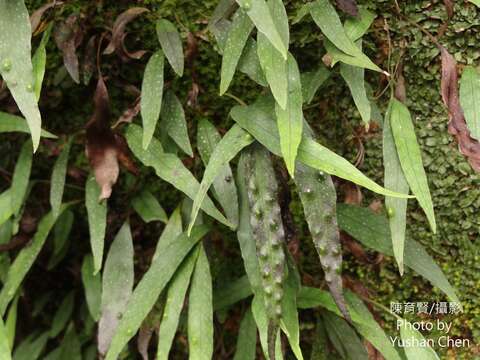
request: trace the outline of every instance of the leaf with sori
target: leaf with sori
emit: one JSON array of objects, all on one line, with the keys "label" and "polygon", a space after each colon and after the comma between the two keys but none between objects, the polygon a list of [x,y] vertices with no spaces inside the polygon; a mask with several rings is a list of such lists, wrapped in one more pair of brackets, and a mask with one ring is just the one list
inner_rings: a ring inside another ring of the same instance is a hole
[{"label": "leaf with sori", "polygon": [[165,19],[159,19],[156,24],[156,30],[158,39],[167,58],[170,64],[178,76],[182,77],[184,69],[184,57],[182,43],[179,33],[174,24],[169,21]]}]

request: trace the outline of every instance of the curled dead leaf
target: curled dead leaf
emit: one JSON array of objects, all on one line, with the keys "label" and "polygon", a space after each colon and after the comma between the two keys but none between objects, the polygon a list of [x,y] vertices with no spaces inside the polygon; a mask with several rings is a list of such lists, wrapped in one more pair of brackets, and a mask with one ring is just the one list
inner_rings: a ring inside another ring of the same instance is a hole
[{"label": "curled dead leaf", "polygon": [[58,6],[63,4],[63,2],[59,1],[53,1],[53,2],[45,4],[33,12],[31,16],[30,17],[31,29],[32,35],[36,31],[39,25],[44,13],[48,10],[53,7]]},{"label": "curled dead leaf", "polygon": [[70,15],[65,22],[60,23],[59,25],[55,27],[54,36],[55,41],[58,47],[61,51],[63,55],[63,59],[65,67],[72,78],[77,83],[79,83],[79,61],[76,52],[77,47],[79,46],[83,39],[83,32],[78,22],[78,15]]}]

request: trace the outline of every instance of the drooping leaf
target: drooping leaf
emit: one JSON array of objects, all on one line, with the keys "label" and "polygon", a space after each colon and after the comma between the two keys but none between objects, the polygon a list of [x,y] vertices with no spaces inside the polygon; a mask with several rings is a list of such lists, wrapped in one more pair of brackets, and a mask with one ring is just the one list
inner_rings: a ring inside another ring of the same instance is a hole
[{"label": "drooping leaf", "polygon": [[[395,145],[390,123],[390,115],[391,109],[389,105],[385,119],[383,129],[383,150],[384,172],[384,186],[397,192],[408,194],[410,188],[403,172]],[[393,252],[399,268],[400,274],[403,274],[404,268],[404,252],[406,225],[406,221],[407,199],[401,199],[386,196],[385,200],[385,204],[387,211],[392,239]]]},{"label": "drooping leaf", "polygon": [[53,33],[54,39],[58,47],[61,51],[63,55],[63,61],[65,68],[75,83],[80,83],[79,64],[79,60],[76,51],[83,35],[79,22],[79,16],[75,14],[72,14],[64,21],[57,24]]},{"label": "drooping leaf", "polygon": [[[26,133],[30,132],[26,121],[24,118],[14,115],[3,112],[0,111],[0,133],[19,132]],[[57,139],[57,136],[48,132],[49,131],[41,130],[41,137],[53,139]]]},{"label": "drooping leaf", "polygon": [[237,0],[237,2],[240,6],[249,16],[259,32],[266,36],[269,41],[279,52],[281,56],[285,59],[287,58],[288,44],[282,36],[276,24],[272,14],[265,0]]},{"label": "drooping leaf", "polygon": [[[384,216],[375,215],[371,210],[355,206],[340,204],[337,209],[337,217],[340,228],[369,248],[389,256],[393,256],[390,230],[387,220]],[[404,257],[405,265],[424,277],[441,290],[454,302],[460,303],[454,289],[450,284],[442,271],[422,246],[417,242],[407,237],[405,245],[405,255]]]},{"label": "drooping leaf", "polygon": [[320,65],[317,70],[309,72],[301,73],[301,79],[303,100],[305,104],[310,104],[314,97],[317,91],[322,85],[330,76],[330,72],[324,65]]},{"label": "drooping leaf", "polygon": [[185,232],[176,239],[174,243],[167,247],[164,252],[160,253],[156,261],[152,262],[150,267],[136,287],[128,303],[128,305],[119,323],[106,357],[106,360],[115,360],[129,340],[133,337],[135,333],[139,328],[142,322],[154,305],[159,295],[173,275],[185,257],[193,247],[208,231],[208,227],[201,225],[193,229],[190,237]]},{"label": "drooping leaf", "polygon": [[251,308],[248,308],[243,317],[240,323],[239,331],[237,339],[236,350],[233,360],[254,360],[256,354],[257,330],[255,322],[252,313]]},{"label": "drooping leaf", "polygon": [[416,137],[414,128],[410,114],[407,107],[394,98],[391,103],[390,123],[398,155],[403,172],[412,192],[416,197],[420,205],[426,213],[431,228],[434,233],[436,232],[436,224],[432,200],[425,171],[423,166],[420,149]]},{"label": "drooping leaf", "polygon": [[103,259],[104,241],[106,229],[107,211],[107,206],[106,201],[99,202],[100,190],[94,178],[90,176],[87,180],[85,187],[85,204],[87,211],[91,247],[94,260],[94,273],[97,273],[101,268]]},{"label": "drooping leaf", "polygon": [[170,282],[166,296],[166,301],[164,310],[159,329],[159,337],[156,359],[159,360],[168,360],[169,354],[175,334],[177,330],[181,312],[183,308],[186,293],[189,286],[191,277],[196,264],[200,247],[192,251],[180,266]]},{"label": "drooping leaf", "polygon": [[65,297],[55,313],[52,322],[49,333],[49,338],[56,338],[65,327],[69,321],[71,317],[73,311],[74,305],[74,292],[72,291]]},{"label": "drooping leaf", "polygon": [[13,215],[18,216],[19,213],[26,196],[29,182],[32,164],[31,140],[27,140],[23,145],[16,163],[12,178],[12,181],[10,189],[11,207]]},{"label": "drooping leaf", "polygon": [[183,76],[184,66],[184,57],[182,43],[179,33],[174,24],[169,21],[165,19],[159,19],[156,24],[156,30],[158,39],[167,58],[170,64],[179,77]]},{"label": "drooping leaf", "polygon": [[49,333],[50,332],[46,331],[38,335],[34,333],[25,338],[16,348],[13,355],[13,360],[37,360],[45,349],[47,342],[49,338]]},{"label": "drooping leaf", "polygon": [[141,109],[144,133],[143,134],[143,148],[147,148],[153,136],[160,114],[162,102],[164,81],[164,54],[160,51],[153,54],[147,63],[143,77],[142,84]]},{"label": "drooping leaf", "polygon": [[165,223],[168,221],[167,214],[153,194],[147,190],[143,190],[141,193],[132,199],[132,206],[134,209],[145,222],[157,221],[161,221]]},{"label": "drooping leaf", "polygon": [[276,102],[275,109],[278,131],[280,139],[280,148],[289,174],[294,178],[295,168],[295,163],[299,146],[302,138],[303,122],[303,113],[302,106],[303,104],[301,80],[298,66],[293,56],[289,53],[287,63],[287,78],[288,98],[284,109]]},{"label": "drooping leaf", "polygon": [[[329,150],[325,147],[304,135],[299,147],[297,160],[306,165],[316,169],[348,180],[380,194],[404,198],[408,196],[385,189],[367,177],[359,170],[344,158]],[[230,115],[234,120],[270,151],[277,155],[281,155],[278,131],[274,123],[271,104],[265,107],[262,104],[258,103],[250,106],[236,106],[231,110]]]},{"label": "drooping leaf", "polygon": [[104,355],[107,351],[124,313],[127,309],[127,304],[131,296],[134,282],[133,245],[129,224],[125,223],[116,236],[109,250],[105,264],[102,282],[101,309],[101,317],[99,322],[98,337],[98,350],[100,354]]},{"label": "drooping leaf", "polygon": [[223,95],[227,90],[232,80],[243,50],[252,30],[254,26],[247,14],[240,8],[236,11],[231,24],[223,51],[221,74],[220,95]]},{"label": "drooping leaf", "polygon": [[[200,185],[187,168],[183,164],[179,158],[172,154],[164,153],[161,143],[157,140],[153,138],[148,150],[143,149],[141,145],[141,129],[138,125],[131,124],[128,128],[126,135],[129,146],[132,151],[140,160],[145,166],[151,166],[155,169],[157,176],[168,182],[184,193],[192,199],[196,197]],[[201,207],[206,213],[224,224],[228,226],[232,226],[229,222],[217,209],[209,197],[206,197]]]},{"label": "drooping leaf", "polygon": [[194,224],[201,206],[210,187],[223,167],[229,163],[241,150],[253,142],[254,140],[251,135],[246,132],[239,125],[234,125],[219,142],[211,155],[202,180],[193,204],[190,219],[190,223],[188,228],[190,232]]},{"label": "drooping leaf", "polygon": [[45,30],[41,41],[32,58],[32,63],[35,80],[34,87],[35,94],[37,101],[40,99],[41,90],[44,77],[45,73],[46,61],[46,46],[49,40],[53,25],[53,23],[50,23],[46,30]]},{"label": "drooping leaf", "polygon": [[199,253],[192,276],[189,296],[188,319],[188,332],[189,354],[190,358],[195,359],[211,359],[213,354],[213,335],[214,331],[213,324],[212,277],[211,276],[209,262],[204,247],[200,243],[199,248]]},{"label": "drooping leaf", "polygon": [[460,82],[460,102],[471,137],[480,141],[480,75],[476,69],[470,65],[464,68]]},{"label": "drooping leaf", "polygon": [[[441,360],[436,353],[432,348],[426,341],[422,334],[417,330],[414,329],[412,324],[410,324],[406,321],[404,319],[400,328],[400,334],[402,341],[406,344],[411,344],[410,346],[406,345],[402,347],[408,360]],[[422,345],[415,345],[420,344]]]},{"label": "drooping leaf", "polygon": [[62,151],[55,162],[52,173],[50,185],[50,203],[52,210],[52,212],[55,217],[59,215],[61,205],[63,196],[66,177],[68,161],[70,151],[72,143],[72,137],[66,143]]},{"label": "drooping leaf", "polygon": [[12,359],[11,354],[11,350],[9,344],[6,328],[2,318],[0,316],[0,359],[3,360],[10,360]]},{"label": "drooping leaf", "polygon": [[[56,220],[50,212],[40,220],[37,230],[29,246],[23,248],[19,253],[10,267],[8,272],[6,281],[0,293],[0,315],[4,314],[9,303],[13,298],[21,283],[36,259],[45,242],[48,235]],[[61,208],[61,212],[65,210],[69,205],[65,205]]]},{"label": "drooping leaf", "polygon": [[325,49],[327,50],[327,57],[324,57],[324,61],[329,67],[333,67],[337,62],[341,62],[350,65],[363,68],[368,69],[379,72],[383,72],[380,68],[369,59],[366,55],[362,53],[356,56],[349,55],[336,48],[334,44],[327,39],[325,39],[324,42]]},{"label": "drooping leaf", "polygon": [[[237,190],[230,165],[226,164],[220,168],[217,175],[213,181],[213,194],[224,210],[227,218],[234,226],[238,225],[239,212],[238,207],[238,199]],[[201,119],[198,123],[197,136],[197,148],[204,165],[207,166],[214,151],[217,145],[221,140],[221,137],[214,125],[205,119]]]},{"label": "drooping leaf", "polygon": [[161,113],[161,117],[169,136],[173,139],[178,146],[189,156],[193,157],[193,152],[188,135],[187,123],[186,122],[185,115],[182,104],[172,91],[167,91],[164,96]]},{"label": "drooping leaf", "polygon": [[52,269],[65,257],[69,247],[70,241],[70,235],[74,219],[74,215],[72,211],[69,210],[64,212],[58,216],[58,220],[55,224],[53,238],[53,251],[49,260],[48,265],[48,270]]},{"label": "drooping leaf", "polygon": [[81,271],[83,287],[84,287],[86,301],[90,314],[95,321],[98,322],[100,318],[101,314],[102,286],[101,273],[94,274],[94,270],[93,257],[91,254],[87,254],[84,258]]},{"label": "drooping leaf", "polygon": [[[17,0],[13,1],[0,1],[0,75],[5,81],[18,107],[26,119],[32,137],[33,151],[37,149],[40,141],[41,125],[41,117],[34,91],[35,81],[31,59],[31,26],[27,9],[23,0]],[[12,29],[15,29],[15,36],[12,36]]]}]

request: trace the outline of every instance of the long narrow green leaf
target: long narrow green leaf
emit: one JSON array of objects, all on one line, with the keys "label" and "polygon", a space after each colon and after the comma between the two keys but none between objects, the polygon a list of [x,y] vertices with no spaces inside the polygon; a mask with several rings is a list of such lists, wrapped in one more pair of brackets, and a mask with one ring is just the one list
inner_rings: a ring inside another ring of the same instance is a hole
[{"label": "long narrow green leaf", "polygon": [[91,316],[97,322],[99,321],[101,314],[102,288],[102,282],[100,273],[94,274],[94,268],[93,257],[91,254],[87,254],[84,258],[82,265],[81,271],[82,281],[84,289],[87,306]]},{"label": "long narrow green leaf", "polygon": [[213,308],[216,310],[225,309],[242,300],[252,295],[252,290],[248,276],[244,276],[234,281],[229,281],[226,285],[222,286],[217,289],[215,289],[213,294],[214,296],[213,302],[214,304]]},{"label": "long narrow green leaf", "polygon": [[[0,73],[7,85],[20,110],[26,119],[32,136],[33,149],[35,152],[39,145],[41,128],[41,118],[34,90],[35,82],[31,57],[31,28],[28,11],[23,0],[17,0],[13,1],[0,1]],[[15,36],[12,36],[12,29],[15,29]]]},{"label": "long narrow green leaf", "polygon": [[303,100],[305,104],[310,104],[314,97],[317,91],[322,85],[330,76],[330,72],[324,65],[320,65],[317,70],[309,72],[301,73],[301,79]]},{"label": "long narrow green leaf", "polygon": [[13,214],[12,208],[11,191],[12,190],[8,189],[7,190],[1,193],[0,196],[0,225],[3,225]]},{"label": "long narrow green leaf", "polygon": [[327,334],[323,322],[318,318],[315,333],[315,338],[312,347],[311,355],[310,360],[327,360],[330,352],[327,343]]},{"label": "long narrow green leaf", "polygon": [[211,185],[223,167],[227,164],[244,148],[253,142],[254,140],[250,134],[249,134],[238,125],[234,125],[225,135],[217,145],[214,150],[210,158],[201,183],[193,203],[188,230],[190,232],[194,224],[200,208]]},{"label": "long narrow green leaf", "polygon": [[65,256],[68,250],[70,242],[70,233],[72,229],[74,219],[74,215],[72,211],[68,210],[69,211],[65,211],[59,216],[54,228],[53,241],[53,251],[49,260],[48,266],[48,270],[50,270],[56,266]]},{"label": "long narrow green leaf", "polygon": [[[28,125],[25,119],[19,116],[14,115],[3,112],[0,111],[0,133],[16,132],[29,133]],[[42,129],[41,132],[41,137],[53,139],[57,139],[57,136],[46,131]]]},{"label": "long narrow green leaf", "polygon": [[32,63],[35,80],[34,86],[35,94],[37,101],[40,99],[42,85],[45,73],[46,61],[46,46],[49,40],[50,36],[53,26],[53,21],[47,27],[43,34],[41,41],[32,59]]},{"label": "long narrow green leaf", "polygon": [[[40,221],[35,234],[29,246],[23,248],[19,253],[10,267],[8,272],[6,281],[0,293],[0,314],[3,315],[9,303],[13,298],[21,283],[36,259],[45,242],[47,237],[55,222],[56,218],[51,213],[47,213]],[[61,208],[61,212],[65,210],[69,205],[65,205]]]},{"label": "long narrow green leaf", "polygon": [[190,359],[203,359],[207,360],[212,358],[213,352],[213,311],[212,288],[212,282],[209,263],[203,245],[200,245],[199,253],[192,277],[189,296],[188,319],[188,332],[189,354]]},{"label": "long narrow green leaf", "polygon": [[436,234],[436,224],[433,205],[426,174],[423,166],[420,148],[417,141],[413,124],[408,108],[399,101],[393,98],[391,105],[390,123],[397,150],[398,156],[406,179],[413,193],[416,197],[420,205],[424,210],[430,224],[432,231]]},{"label": "long narrow green leaf", "polygon": [[17,293],[17,295],[11,304],[8,311],[5,324],[6,331],[8,340],[8,344],[10,349],[13,349],[14,342],[16,333],[17,317],[17,313],[19,296]]},{"label": "long narrow green leaf", "polygon": [[146,149],[150,143],[154,133],[159,118],[162,105],[162,101],[164,81],[164,56],[162,51],[156,51],[150,58],[146,66],[142,82],[142,92],[140,105],[143,124],[143,148]]},{"label": "long narrow green leaf", "polygon": [[82,356],[80,339],[77,335],[75,329],[73,321],[68,327],[61,345],[61,350],[59,356],[60,360],[66,359],[73,360],[82,360]]},{"label": "long narrow green leaf", "polygon": [[[254,296],[251,307],[254,319],[257,325],[260,340],[263,352],[266,359],[270,360],[268,348],[268,323],[267,312],[265,306],[265,302],[263,298],[263,294],[264,293],[260,292]],[[281,342],[280,329],[278,329],[278,333],[276,334],[275,351],[275,360],[282,360],[283,356],[281,348]]]},{"label": "long narrow green leaf", "polygon": [[26,195],[28,187],[30,176],[32,164],[31,140],[27,140],[23,145],[16,163],[12,178],[11,189],[10,187],[11,205],[12,211],[15,216],[18,216]]},{"label": "long narrow green leaf", "polygon": [[134,282],[133,244],[129,224],[125,223],[116,236],[111,246],[106,259],[102,282],[101,309],[101,317],[99,322],[98,337],[98,349],[100,354],[105,354],[114,335],[120,321],[119,314],[123,314],[127,308],[127,304],[131,296]]},{"label": "long narrow green leaf", "polygon": [[156,30],[158,39],[162,47],[164,53],[173,69],[180,77],[183,76],[184,66],[184,57],[182,43],[179,33],[174,24],[169,21],[165,19],[159,19],[156,24]]},{"label": "long narrow green leaf", "polygon": [[168,219],[165,211],[155,197],[151,192],[147,190],[143,190],[139,195],[132,199],[132,206],[138,214],[145,222],[160,221],[166,223]]},{"label": "long narrow green leaf", "polygon": [[[390,123],[390,113],[391,109],[389,105],[385,118],[383,130],[383,149],[384,171],[384,186],[397,192],[408,194],[409,190],[409,186],[401,167],[394,141]],[[401,199],[386,196],[385,203],[388,215],[390,228],[392,239],[393,252],[399,268],[400,274],[403,274],[404,268],[404,252],[406,224],[407,199]]]},{"label": "long narrow green leaf", "polygon": [[[384,216],[375,215],[371,210],[355,206],[340,204],[337,209],[337,217],[340,228],[369,248],[389,256],[393,255],[390,229],[387,220]],[[424,277],[441,290],[454,302],[460,303],[454,289],[450,284],[440,268],[435,264],[434,260],[430,257],[421,244],[411,239],[406,238],[404,264]]]},{"label": "long narrow green leaf", "polygon": [[71,317],[73,311],[74,303],[74,292],[72,291],[65,297],[56,312],[53,318],[49,333],[49,338],[54,338],[59,335],[61,331],[65,328]]},{"label": "long narrow green leaf", "polygon": [[179,236],[174,243],[169,246],[152,264],[135,289],[124,313],[119,323],[105,360],[116,360],[123,348],[134,335],[139,328],[142,322],[154,305],[158,297],[169,281],[184,258],[198,241],[205,236],[208,231],[208,227],[201,225],[193,229],[190,237],[185,233]]},{"label": "long narrow green leaf", "polygon": [[252,31],[254,26],[247,14],[240,8],[234,15],[230,29],[229,29],[227,38],[223,52],[221,72],[220,95],[223,95],[227,90],[232,80],[243,50]]},{"label": "long narrow green leaf", "polygon": [[368,69],[379,72],[383,72],[378,66],[369,59],[366,55],[362,53],[356,56],[352,56],[347,54],[343,52],[337,48],[329,40],[325,39],[324,42],[325,49],[326,49],[328,54],[330,63],[329,66],[332,67],[338,62],[340,62],[354,66],[363,68]]},{"label": "long narrow green leaf", "polygon": [[287,59],[288,45],[282,37],[279,30],[276,25],[271,12],[267,4],[264,0],[237,0],[237,2],[249,16],[259,32],[265,35],[272,44],[279,52],[284,59]]},{"label": "long narrow green leaf", "polygon": [[[127,141],[130,148],[135,155],[145,166],[152,166],[159,177],[168,182],[184,193],[193,200],[196,196],[200,186],[198,182],[177,156],[164,152],[161,143],[153,138],[151,144],[147,150],[143,149],[141,145],[141,127],[132,124],[128,128],[126,135]],[[217,210],[211,199],[207,196],[203,202],[201,208],[209,215],[228,226],[232,226],[228,220]]]},{"label": "long narrow green leaf", "polygon": [[92,175],[88,177],[85,187],[85,203],[87,211],[91,247],[94,260],[94,272],[96,273],[101,269],[103,258],[104,242],[106,227],[107,205],[106,201],[99,202],[98,200],[100,195],[100,188]]},{"label": "long narrow green leaf", "polygon": [[354,42],[361,38],[367,31],[370,27],[372,23],[376,16],[376,15],[365,8],[360,6],[358,16],[354,17],[348,17],[344,24],[344,29],[347,36]]},{"label": "long narrow green leaf", "polygon": [[480,75],[476,69],[471,66],[466,66],[463,71],[460,83],[460,102],[470,134],[474,138],[478,140],[480,139]]},{"label": "long narrow green leaf", "polygon": [[12,359],[11,354],[11,350],[9,344],[9,342],[5,325],[2,318],[0,316],[0,360],[10,360]]},{"label": "long narrow green leaf", "polygon": [[[407,321],[403,321],[403,323],[400,327],[400,335],[403,341],[406,345],[402,347],[408,360],[440,360],[440,359],[434,350],[428,344],[423,336],[419,331],[414,329]],[[417,344],[423,344],[421,345],[415,345]]]},{"label": "long narrow green leaf", "polygon": [[16,348],[13,355],[13,360],[37,360],[40,356],[45,348],[49,337],[49,333],[50,332],[46,331],[41,334],[35,337],[36,333],[32,334],[23,340]]},{"label": "long narrow green leaf", "polygon": [[293,56],[289,53],[287,63],[287,70],[288,76],[287,80],[288,88],[288,97],[285,109],[283,109],[276,102],[275,110],[280,141],[280,148],[289,174],[294,178],[295,168],[295,163],[299,146],[302,138],[303,122],[303,113],[302,106],[303,104],[301,80],[298,66]]},{"label": "long narrow green leaf", "polygon": [[244,315],[242,320],[240,323],[238,338],[237,337],[236,351],[233,360],[254,360],[256,354],[257,332],[256,325],[252,313],[251,308],[248,308]]},{"label": "long narrow green leaf", "polygon": [[[173,277],[168,288],[165,306],[159,329],[159,337],[156,360],[167,360],[178,325],[181,312],[183,308],[186,293],[188,289],[193,271],[200,251],[194,250],[188,256],[181,265]],[[198,250],[200,249],[197,245]]]},{"label": "long narrow green leaf", "polygon": [[50,189],[50,203],[52,210],[53,214],[56,218],[59,214],[63,196],[66,177],[68,161],[70,151],[72,143],[72,138],[70,138],[65,145],[62,151],[58,157],[54,165],[51,178]]},{"label": "long narrow green leaf", "polygon": [[[237,190],[230,165],[226,164],[218,170],[218,174],[213,182],[213,195],[223,208],[227,218],[234,226],[238,226],[238,221],[239,215]],[[207,166],[217,144],[221,141],[221,137],[214,125],[205,119],[201,119],[198,124],[197,135],[197,147],[204,165]]]},{"label": "long narrow green leaf", "polygon": [[[299,161],[311,167],[353,182],[380,194],[404,198],[408,196],[385,189],[367,177],[353,165],[344,158],[336,154],[325,147],[304,135],[300,144],[297,157]],[[231,109],[230,115],[237,123],[246,130],[271,152],[277,155],[281,154],[278,131],[275,126],[270,110],[263,109],[261,105],[252,105],[250,106],[237,106]]]},{"label": "long narrow green leaf", "polygon": [[193,157],[193,152],[188,135],[187,123],[186,122],[184,110],[180,101],[172,91],[167,91],[164,96],[161,113],[161,117],[168,134],[183,151],[189,156]]},{"label": "long narrow green leaf", "polygon": [[160,254],[172,244],[178,236],[182,233],[183,229],[182,225],[181,208],[177,207],[172,214],[169,219],[158,241],[154,255],[152,259],[152,262],[156,260]]}]

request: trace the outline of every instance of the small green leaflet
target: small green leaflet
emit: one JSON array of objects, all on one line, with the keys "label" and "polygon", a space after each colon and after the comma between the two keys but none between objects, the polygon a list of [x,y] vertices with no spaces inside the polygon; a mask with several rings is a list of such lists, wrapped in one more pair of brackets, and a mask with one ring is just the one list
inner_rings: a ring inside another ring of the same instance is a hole
[{"label": "small green leaflet", "polygon": [[[390,118],[391,106],[389,106],[385,118],[383,130],[383,150],[384,172],[384,186],[397,192],[408,194],[409,190],[409,186],[407,181],[404,176],[398,156],[394,141],[390,123]],[[406,224],[407,199],[401,199],[386,196],[385,200],[385,204],[389,221],[392,239],[393,252],[399,268],[400,274],[403,275],[404,267],[404,251]]]},{"label": "small green leaflet", "polygon": [[288,45],[282,37],[280,33],[280,29],[277,28],[276,24],[268,5],[264,0],[236,0],[242,9],[246,11],[259,32],[265,35],[272,44],[279,52],[284,59],[287,59]]},{"label": "small green leaflet", "polygon": [[[6,281],[0,293],[0,315],[4,314],[9,303],[13,298],[24,278],[36,259],[45,242],[48,235],[56,220],[50,212],[41,219],[36,232],[28,247],[24,247],[19,253],[10,267],[8,272]],[[64,205],[61,210],[62,213],[69,205]]]},{"label": "small green leaflet", "polygon": [[480,0],[467,0],[474,4],[478,7],[480,7]]},{"label": "small green leaflet", "polygon": [[233,17],[232,23],[228,32],[227,38],[223,52],[221,72],[220,95],[223,95],[227,90],[232,80],[239,61],[246,43],[254,26],[247,14],[240,8],[236,12]]},{"label": "small green leaflet", "polygon": [[236,347],[236,351],[233,360],[255,360],[256,353],[257,333],[257,329],[250,306],[246,311],[240,323]]},{"label": "small green leaflet", "polygon": [[295,163],[299,146],[302,138],[303,122],[303,112],[302,107],[303,103],[300,73],[296,62],[293,56],[289,53],[287,62],[288,80],[288,97],[285,109],[283,109],[276,102],[275,110],[280,141],[281,151],[288,171],[293,179],[295,170]]},{"label": "small green leaflet", "polygon": [[82,282],[83,284],[87,306],[91,316],[97,323],[100,318],[101,314],[102,285],[101,278],[101,273],[94,274],[94,270],[93,257],[91,254],[87,254],[83,260],[81,271]]},{"label": "small green leaflet", "polygon": [[227,164],[244,148],[254,141],[253,137],[245,131],[239,125],[234,125],[225,135],[215,148],[210,158],[201,183],[194,200],[188,230],[190,232],[194,224],[200,208],[211,185],[223,167]]},{"label": "small green leaflet", "polygon": [[467,124],[471,137],[480,140],[480,75],[477,70],[477,69],[471,66],[466,66],[463,71],[460,83],[460,102]]},{"label": "small green leaflet", "polygon": [[181,103],[174,93],[171,91],[167,91],[164,96],[161,113],[161,117],[168,134],[183,151],[189,156],[193,157],[193,152],[188,135],[187,122],[186,124],[185,114]]},{"label": "small green leaflet", "polygon": [[154,133],[160,114],[162,102],[164,79],[164,56],[162,51],[156,51],[150,58],[146,66],[142,82],[141,111],[144,132],[143,133],[143,148],[146,149],[150,143]]},{"label": "small green leaflet", "polygon": [[100,194],[100,188],[92,175],[88,177],[85,187],[85,204],[87,211],[91,247],[94,260],[94,272],[96,273],[101,269],[103,257],[104,241],[106,228],[107,206],[107,201],[98,202]]},{"label": "small green leaflet", "polygon": [[99,322],[98,335],[98,350],[100,354],[104,355],[108,349],[113,336],[118,326],[120,319],[119,314],[123,314],[126,309],[127,304],[131,296],[134,282],[134,265],[133,260],[134,252],[132,239],[129,225],[126,222],[121,228],[110,247],[105,263],[105,267],[103,273],[101,303],[101,317]]},{"label": "small green leaflet", "polygon": [[17,325],[17,315],[19,295],[18,293],[17,295],[9,307],[6,319],[5,325],[9,348],[12,349],[14,345]]},{"label": "small green leaflet", "polygon": [[140,327],[143,320],[148,314],[156,302],[158,297],[169,281],[185,257],[199,240],[206,235],[209,229],[207,226],[201,225],[195,227],[192,231],[192,235],[189,237],[186,232],[181,235],[158,256],[157,260],[153,262],[148,270],[138,284],[133,293],[130,299],[113,338],[105,360],[116,360],[124,347]]},{"label": "small green leaflet", "polygon": [[[31,59],[31,28],[28,11],[23,0],[17,0],[13,1],[0,1],[0,74],[5,81],[20,110],[26,119],[30,130],[34,152],[38,148],[41,130],[41,118],[35,94],[35,81]],[[12,29],[15,29],[15,36],[12,36]]]},{"label": "small green leaflet", "polygon": [[158,39],[162,47],[164,53],[173,69],[179,77],[183,76],[184,66],[184,56],[181,38],[179,33],[176,28],[174,24],[169,21],[165,19],[159,19],[156,24],[156,30]]},{"label": "small green leaflet", "polygon": [[46,46],[49,40],[50,36],[53,26],[54,22],[51,22],[46,29],[43,34],[42,39],[32,59],[33,70],[35,79],[35,83],[34,88],[37,101],[40,99],[42,85],[45,73],[46,61]]},{"label": "small green leaflet", "polygon": [[[16,132],[29,133],[28,125],[25,119],[21,117],[3,112],[0,111],[0,133]],[[45,130],[41,130],[41,136],[45,138],[56,139],[57,137],[56,135],[52,134]]]},{"label": "small green leaflet", "polygon": [[330,76],[330,71],[321,63],[317,70],[309,72],[301,73],[301,79],[303,100],[305,104],[310,104],[314,97],[317,91],[322,85]]},{"label": "small green leaflet", "polygon": [[[222,168],[218,170],[218,174],[213,182],[213,194],[216,199],[224,210],[227,218],[235,227],[238,225],[238,221],[239,215],[237,190],[230,165],[226,164]],[[205,119],[201,119],[198,123],[197,136],[197,148],[204,165],[207,166],[214,150],[218,143],[221,141],[221,137],[214,125]]]},{"label": "small green leaflet", "polygon": [[420,148],[417,141],[414,128],[410,114],[407,107],[394,98],[391,103],[391,110],[390,119],[391,127],[397,150],[398,155],[403,172],[412,192],[416,197],[420,205],[424,210],[430,224],[433,233],[436,233],[436,224],[433,205],[426,175],[423,165],[421,155]]},{"label": "small green leaflet", "polygon": [[16,216],[18,216],[21,208],[26,196],[29,182],[32,164],[32,155],[31,148],[32,144],[31,140],[27,140],[23,145],[16,163],[12,178],[12,181],[10,189],[11,205],[12,213]]},{"label": "small green leaflet", "polygon": [[[49,338],[48,330],[37,336],[37,331],[27,337],[17,346],[13,355],[13,360],[35,360],[39,358],[43,351],[46,345]],[[43,358],[42,360],[47,359]]]},{"label": "small green leaflet", "polygon": [[[408,360],[440,360],[440,359],[434,350],[430,347],[421,333],[417,330],[413,329],[412,324],[409,324],[407,321],[403,320],[403,325],[400,326],[400,335],[403,342],[412,344],[412,346],[406,345],[402,347]],[[427,344],[425,345],[416,346],[417,342],[419,344]]]},{"label": "small green leaflet", "polygon": [[53,318],[49,333],[49,338],[56,338],[65,327],[70,319],[72,315],[74,304],[74,293],[72,290],[63,300],[56,312]]},{"label": "small green leaflet", "polygon": [[2,318],[0,316],[0,360],[10,360],[12,359],[11,354],[11,350],[9,346],[7,332]]},{"label": "small green leaflet", "polygon": [[72,137],[66,143],[62,151],[58,157],[54,165],[51,178],[50,187],[50,203],[52,210],[53,216],[57,217],[59,214],[63,196],[69,155],[72,143]]},{"label": "small green leaflet", "polygon": [[191,359],[211,359],[213,354],[213,333],[214,335],[213,321],[212,281],[208,259],[202,244],[200,244],[200,250],[192,277],[189,295],[188,318],[188,333],[189,355]]},{"label": "small green leaflet", "polygon": [[[141,129],[138,125],[130,124],[126,133],[126,139],[131,150],[140,161],[147,166],[151,166],[155,169],[157,176],[168,182],[184,193],[192,199],[195,199],[199,188],[199,183],[187,168],[183,164],[179,158],[173,154],[165,153],[160,142],[153,137],[151,144],[147,150],[141,148]],[[205,212],[227,226],[232,226],[228,220],[218,211],[210,198],[206,196],[201,207]]]},{"label": "small green leaflet", "polygon": [[357,17],[348,17],[344,24],[344,28],[345,32],[349,38],[353,41],[357,41],[359,39],[367,32],[376,16],[375,14],[371,12],[364,8],[360,7],[359,9],[359,13]]},{"label": "small green leaflet", "polygon": [[185,298],[190,282],[191,276],[195,267],[200,249],[197,244],[197,248],[193,250],[184,261],[174,275],[168,287],[165,306],[159,329],[158,346],[156,360],[167,360],[178,325]]},{"label": "small green leaflet", "polygon": [[156,198],[151,192],[147,190],[143,190],[136,196],[132,200],[132,206],[141,218],[147,223],[154,221],[160,221],[166,223],[168,219],[165,211],[160,204]]}]

